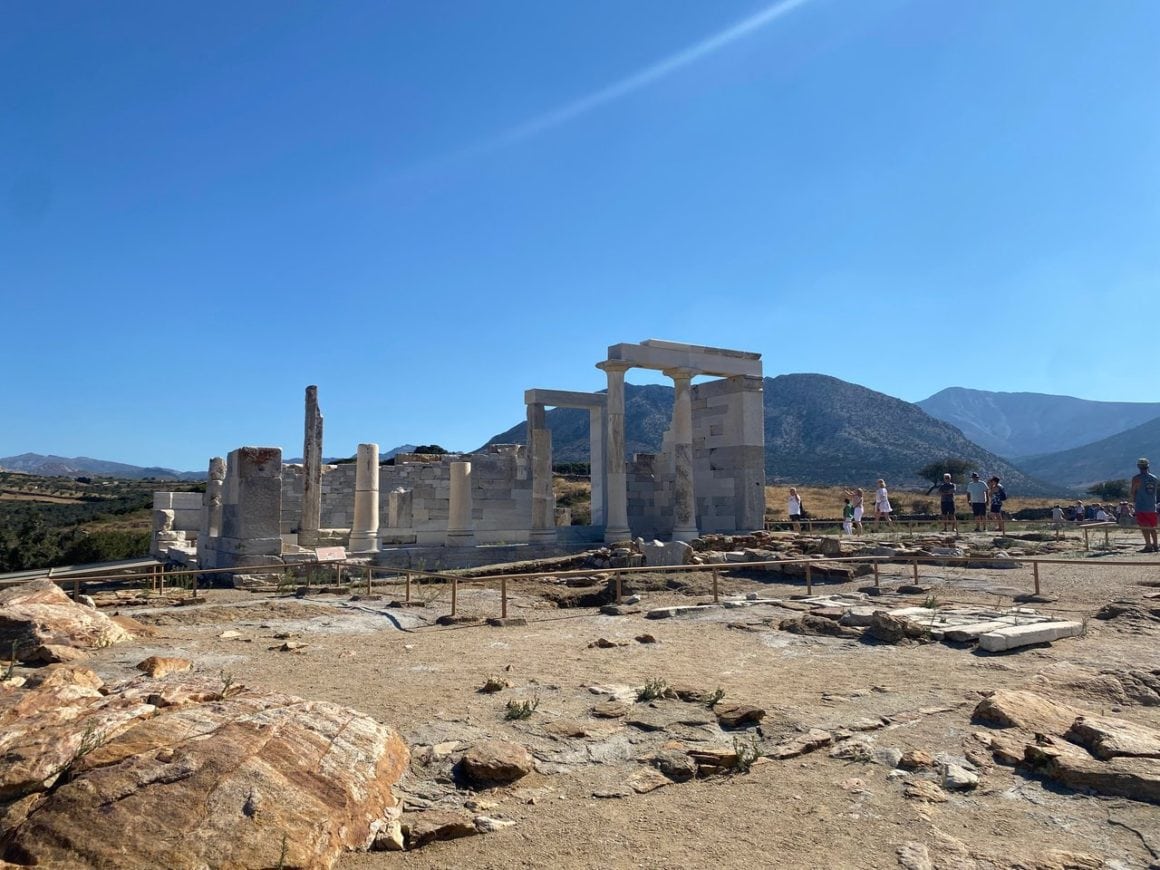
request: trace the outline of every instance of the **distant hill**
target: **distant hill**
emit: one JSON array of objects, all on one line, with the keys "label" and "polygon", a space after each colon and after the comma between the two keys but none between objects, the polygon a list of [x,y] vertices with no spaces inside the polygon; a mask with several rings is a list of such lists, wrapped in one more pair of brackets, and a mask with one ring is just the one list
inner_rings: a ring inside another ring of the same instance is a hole
[{"label": "distant hill", "polygon": [[180,480],[200,480],[206,477],[206,472],[182,472],[160,467],[140,467],[126,464],[83,457],[68,458],[52,455],[26,453],[21,455],[0,458],[0,469],[54,477],[70,477],[90,475],[115,477],[125,479],[139,479],[150,478]]},{"label": "distant hill", "polygon": [[1021,466],[1031,474],[1065,484],[1070,488],[1082,490],[1095,483],[1109,480],[1131,478],[1136,472],[1136,460],[1141,457],[1149,457],[1155,468],[1160,468],[1160,416],[1131,429],[1080,447],[1021,460]]},{"label": "distant hill", "polygon": [[1048,394],[992,392],[953,387],[941,391],[917,403],[927,414],[958,427],[968,439],[1002,456],[1017,458],[1058,452],[1088,444],[1140,425],[1160,415],[1160,403],[1101,402]]},{"label": "distant hill", "polygon": [[[764,380],[766,470],[769,481],[809,484],[843,484],[869,486],[879,477],[885,477],[893,487],[922,485],[915,470],[947,455],[974,460],[984,472],[1000,474],[1011,491],[1022,495],[1051,495],[1059,489],[1031,477],[1005,460],[969,441],[955,427],[931,417],[914,404],[831,377],[817,374],[790,374]],[[626,384],[626,444],[629,453],[657,451],[672,417],[673,389],[662,385],[639,386]],[[552,433],[555,461],[588,461],[588,412],[574,409],[552,409],[546,416]],[[526,443],[526,423],[521,423],[491,439],[489,443]]]}]

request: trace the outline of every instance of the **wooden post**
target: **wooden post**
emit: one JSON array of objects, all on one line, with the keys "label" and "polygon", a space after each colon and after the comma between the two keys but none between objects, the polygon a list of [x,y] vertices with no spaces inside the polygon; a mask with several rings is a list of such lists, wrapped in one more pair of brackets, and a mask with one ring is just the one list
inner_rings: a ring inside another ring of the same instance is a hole
[{"label": "wooden post", "polygon": [[918,585],[919,578],[919,574],[918,561],[916,557],[912,562],[913,570],[913,577],[914,585]]},{"label": "wooden post", "polygon": [[191,577],[191,593],[192,597],[197,597],[198,586],[197,575],[198,574],[194,573],[190,575]]},{"label": "wooden post", "polygon": [[501,580],[501,618],[506,619],[508,615],[508,605],[507,582],[507,578],[503,577]]},{"label": "wooden post", "polygon": [[873,564],[874,576],[874,585],[876,588],[880,586],[879,563],[875,560]]},{"label": "wooden post", "polygon": [[78,599],[81,592],[81,584],[79,578],[74,578],[73,585],[73,599],[75,603]]},{"label": "wooden post", "polygon": [[713,600],[715,604],[719,602],[719,569],[713,568],[712,572],[713,578]]},{"label": "wooden post", "polygon": [[1040,588],[1039,565],[1038,561],[1033,562],[1033,570],[1035,593],[1036,597],[1040,595]]},{"label": "wooden post", "polygon": [[812,573],[811,566],[807,561],[805,569],[805,576],[808,595],[812,595]]},{"label": "wooden post", "polygon": [[452,578],[451,595],[451,616],[455,616],[457,611],[457,600],[458,580],[457,576]]},{"label": "wooden post", "polygon": [[1083,529],[1084,537],[1084,549],[1086,552],[1089,548],[1089,531],[1086,527]]},{"label": "wooden post", "polygon": [[338,563],[336,571],[336,585],[340,586],[343,584],[344,568],[344,563]]},{"label": "wooden post", "polygon": [[615,591],[616,595],[615,602],[620,605],[623,592],[622,587],[622,575],[620,572],[616,572],[615,577]]},{"label": "wooden post", "polygon": [[160,587],[160,593],[164,595],[165,585],[165,573],[162,565],[157,567],[159,568],[158,572]]},{"label": "wooden post", "polygon": [[410,572],[405,572],[405,596],[404,601],[408,603],[411,601],[411,576]]}]

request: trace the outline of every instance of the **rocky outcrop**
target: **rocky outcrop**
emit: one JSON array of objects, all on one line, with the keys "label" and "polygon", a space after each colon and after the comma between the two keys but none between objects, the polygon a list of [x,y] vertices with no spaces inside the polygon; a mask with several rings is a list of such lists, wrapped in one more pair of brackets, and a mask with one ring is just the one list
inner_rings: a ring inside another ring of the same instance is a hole
[{"label": "rocky outcrop", "polygon": [[15,646],[16,656],[19,661],[43,663],[47,660],[60,661],[65,657],[58,652],[49,657],[43,655],[42,646],[52,651],[62,646],[82,649],[100,648],[133,639],[131,634],[103,613],[72,601],[59,586],[46,578],[0,591],[0,649],[7,653]]},{"label": "rocky outcrop", "polygon": [[461,770],[466,779],[475,787],[489,787],[508,784],[521,778],[533,770],[533,760],[526,748],[519,744],[501,740],[485,740],[474,745],[464,755],[461,762]]},{"label": "rocky outcrop", "polygon": [[348,708],[191,677],[139,678],[105,688],[90,671],[62,668],[38,683],[0,693],[0,754],[7,762],[0,771],[0,793],[7,802],[26,796],[16,812],[4,812],[3,860],[42,866],[209,866],[218,867],[331,866],[343,850],[369,848],[377,833],[398,817],[392,787],[408,766],[409,752],[394,730]]}]

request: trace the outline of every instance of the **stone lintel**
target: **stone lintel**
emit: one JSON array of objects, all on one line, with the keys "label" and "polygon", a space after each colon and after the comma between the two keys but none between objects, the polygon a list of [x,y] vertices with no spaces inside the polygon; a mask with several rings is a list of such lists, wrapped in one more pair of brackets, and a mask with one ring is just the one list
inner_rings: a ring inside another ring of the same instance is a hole
[{"label": "stone lintel", "polygon": [[653,340],[637,344],[617,344],[608,347],[608,361],[597,366],[603,367],[612,363],[626,364],[631,367],[664,371],[668,369],[688,369],[697,374],[724,377],[744,375],[762,377],[762,367],[760,354],[740,351],[705,347]]},{"label": "stone lintel", "polygon": [[525,391],[524,398],[525,404],[538,404],[551,407],[580,408],[605,407],[608,399],[604,393],[596,393],[533,388]]}]

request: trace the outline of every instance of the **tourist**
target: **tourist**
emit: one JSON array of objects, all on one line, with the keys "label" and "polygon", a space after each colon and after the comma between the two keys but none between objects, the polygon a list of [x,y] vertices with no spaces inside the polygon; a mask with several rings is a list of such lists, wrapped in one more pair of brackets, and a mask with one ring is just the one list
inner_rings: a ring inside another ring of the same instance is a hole
[{"label": "tourist", "polygon": [[1064,514],[1062,509],[1058,504],[1053,507],[1051,516],[1052,520],[1052,528],[1058,530],[1061,528],[1064,520]]},{"label": "tourist", "polygon": [[878,479],[874,505],[875,509],[875,529],[878,530],[879,524],[882,519],[886,520],[888,524],[892,524],[892,508],[889,499],[888,491],[884,479]]},{"label": "tourist", "polygon": [[928,495],[936,489],[940,492],[940,510],[943,526],[943,532],[947,531],[950,525],[957,535],[957,519],[955,511],[955,502],[956,486],[953,481],[951,473],[944,473],[942,482],[934,484],[927,491]]},{"label": "tourist", "polygon": [[796,532],[800,531],[800,522],[802,518],[802,501],[796,489],[792,486],[789,491],[787,510],[792,529]]},{"label": "tourist", "polygon": [[990,504],[990,517],[996,523],[996,527],[1000,534],[1005,534],[1005,522],[1003,514],[1003,504],[1008,498],[998,476],[992,476],[989,481],[989,487],[988,492]]},{"label": "tourist", "polygon": [[847,535],[852,534],[852,526],[854,514],[854,509],[849,498],[844,498],[842,532]]},{"label": "tourist", "polygon": [[1128,501],[1121,501],[1117,514],[1117,522],[1122,526],[1131,526],[1135,524],[1132,508]]},{"label": "tourist", "polygon": [[1141,552],[1158,552],[1157,543],[1157,507],[1158,487],[1160,480],[1150,472],[1148,458],[1140,458],[1137,463],[1139,473],[1132,478],[1130,494],[1134,502],[1134,513],[1136,522],[1144,537],[1145,545]]},{"label": "tourist", "polygon": [[1108,516],[1103,505],[1097,505],[1096,508],[1094,518],[1096,522],[1108,522]]},{"label": "tourist", "polygon": [[1078,500],[1072,510],[1072,520],[1078,523],[1083,523],[1085,511],[1083,502]]},{"label": "tourist", "polygon": [[966,488],[975,524],[975,532],[986,531],[986,517],[989,486],[980,479],[978,472],[971,472],[971,479]]},{"label": "tourist", "polygon": [[864,513],[864,491],[860,487],[855,489],[846,491],[849,496],[853,510],[852,518],[852,522],[854,533],[860,535],[862,532],[862,521]]}]

